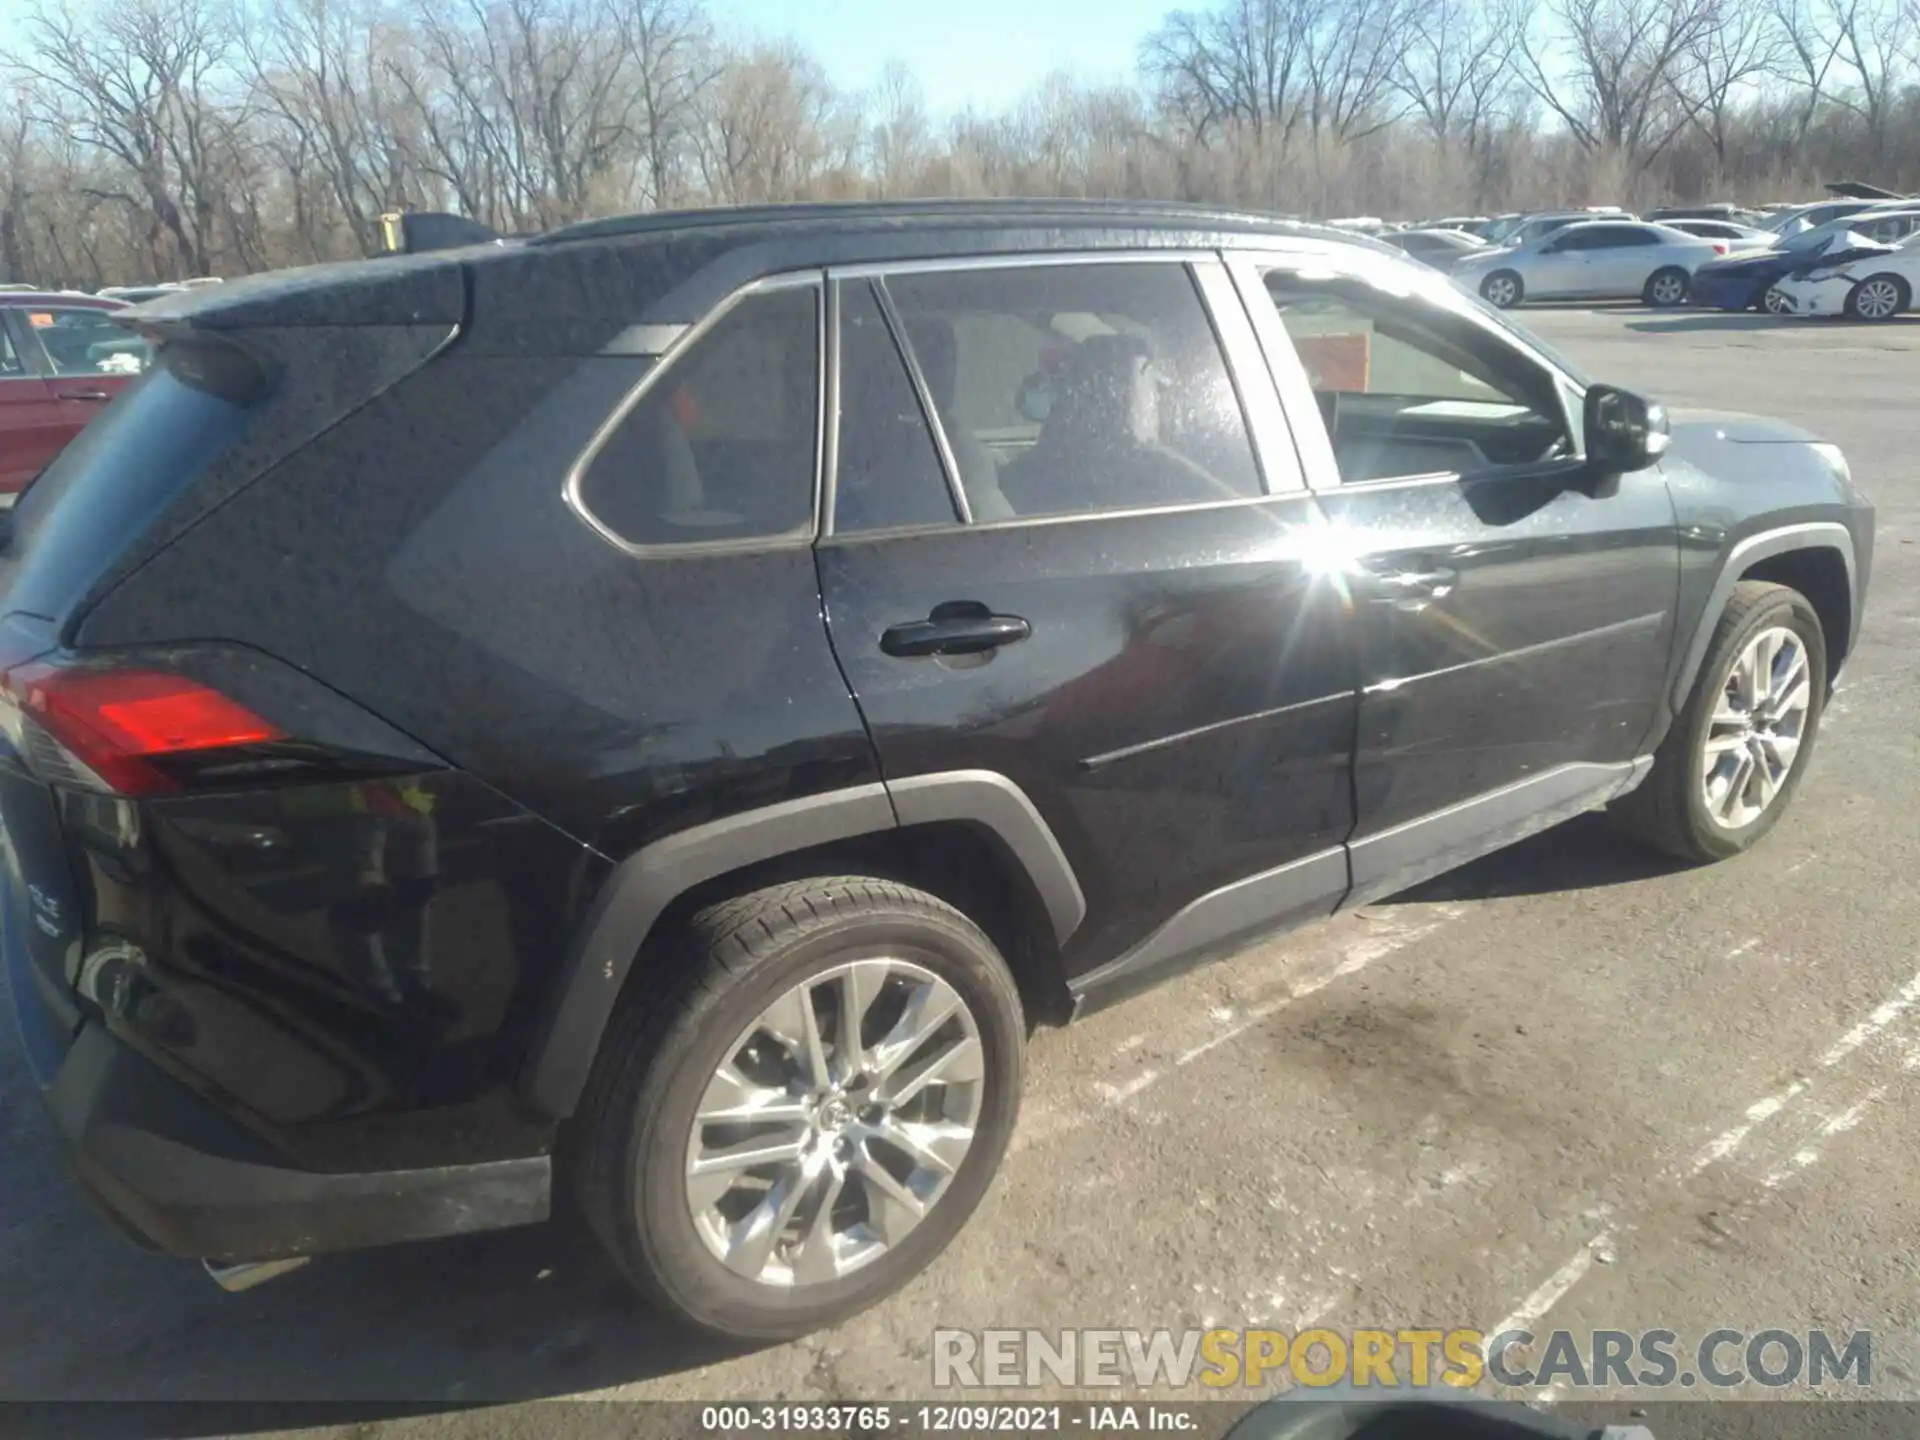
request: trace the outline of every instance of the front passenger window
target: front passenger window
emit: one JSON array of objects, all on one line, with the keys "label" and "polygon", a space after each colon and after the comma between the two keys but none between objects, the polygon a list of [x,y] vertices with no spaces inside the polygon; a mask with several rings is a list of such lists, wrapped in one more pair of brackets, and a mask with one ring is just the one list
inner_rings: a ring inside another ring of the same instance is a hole
[{"label": "front passenger window", "polygon": [[1468,473],[1536,462],[1574,453],[1555,379],[1527,356],[1479,330],[1471,321],[1415,298],[1387,293],[1357,280],[1308,279],[1277,271],[1267,275],[1266,286],[1311,383],[1344,483],[1447,473]]}]

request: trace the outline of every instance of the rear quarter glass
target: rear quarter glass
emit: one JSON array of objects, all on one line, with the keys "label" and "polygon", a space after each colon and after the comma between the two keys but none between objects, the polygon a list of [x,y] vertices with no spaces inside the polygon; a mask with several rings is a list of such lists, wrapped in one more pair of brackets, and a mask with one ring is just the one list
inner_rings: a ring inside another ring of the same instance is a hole
[{"label": "rear quarter glass", "polygon": [[162,343],[151,369],[108,406],[31,486],[16,508],[13,538],[0,562],[0,610],[49,618],[69,637],[81,612],[202,516],[420,364],[444,345],[452,327],[437,325],[268,327],[223,335],[195,330]]}]

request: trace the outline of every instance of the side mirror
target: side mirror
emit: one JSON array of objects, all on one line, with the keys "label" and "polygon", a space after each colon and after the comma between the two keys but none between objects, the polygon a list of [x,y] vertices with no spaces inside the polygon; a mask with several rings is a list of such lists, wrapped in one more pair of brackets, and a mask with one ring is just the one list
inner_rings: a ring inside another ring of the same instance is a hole
[{"label": "side mirror", "polygon": [[1632,392],[1605,385],[1594,385],[1586,391],[1584,410],[1585,447],[1589,464],[1603,473],[1618,474],[1643,470],[1654,464],[1667,449],[1671,440],[1665,408]]}]

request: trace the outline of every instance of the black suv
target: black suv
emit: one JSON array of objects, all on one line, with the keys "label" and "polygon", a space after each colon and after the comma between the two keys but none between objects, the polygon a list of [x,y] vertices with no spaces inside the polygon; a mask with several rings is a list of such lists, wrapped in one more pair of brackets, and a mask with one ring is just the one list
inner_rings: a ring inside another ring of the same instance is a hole
[{"label": "black suv", "polygon": [[770,1338],[827,1324],[902,1284],[939,1253],[985,1192],[1016,1120],[1029,1021],[1061,1021],[1253,936],[1378,898],[1581,810],[1606,804],[1649,841],[1696,862],[1738,853],[1775,824],[1805,769],[1826,697],[1857,635],[1873,522],[1837,450],[1780,424],[1726,415],[1676,424],[1631,393],[1602,386],[1424,266],[1341,232],[1188,208],[1047,202],[726,210],[595,222],[526,240],[297,271],[191,292],[131,312],[157,362],[24,496],[0,561],[0,810],[7,840],[4,952],[28,1052],[84,1185],[130,1230],[166,1252],[245,1263],[542,1220],[564,1187],[640,1289],[711,1331]]}]

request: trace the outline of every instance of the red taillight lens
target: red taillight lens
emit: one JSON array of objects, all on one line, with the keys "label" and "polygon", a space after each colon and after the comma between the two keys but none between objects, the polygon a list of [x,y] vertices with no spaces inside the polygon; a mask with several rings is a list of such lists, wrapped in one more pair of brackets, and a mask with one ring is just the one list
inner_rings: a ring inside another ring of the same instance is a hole
[{"label": "red taillight lens", "polygon": [[1728,254],[1730,248],[1728,243],[1723,241],[1712,242],[1712,247],[1716,255],[1724,256]]},{"label": "red taillight lens", "polygon": [[284,731],[208,686],[180,676],[147,669],[83,670],[31,663],[5,675],[6,698],[19,715],[37,724],[86,773],[107,788],[123,794],[145,794],[177,788],[173,780],[149,762],[162,756],[249,745],[284,738]]}]

